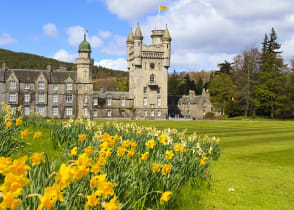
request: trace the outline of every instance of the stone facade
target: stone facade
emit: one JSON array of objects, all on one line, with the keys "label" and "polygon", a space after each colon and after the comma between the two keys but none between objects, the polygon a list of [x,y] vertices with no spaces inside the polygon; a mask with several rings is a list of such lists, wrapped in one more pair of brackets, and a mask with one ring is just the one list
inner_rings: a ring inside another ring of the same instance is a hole
[{"label": "stone facade", "polygon": [[91,57],[91,47],[85,36],[79,47],[79,56],[76,60],[77,66],[77,71],[68,71],[64,68],[52,70],[50,65],[44,70],[7,69],[4,62],[0,71],[0,102],[4,102],[11,105],[12,108],[22,105],[24,109],[24,115],[30,115],[32,111],[41,113],[39,114],[46,118],[64,119],[72,117],[85,116],[92,119],[102,119],[106,118],[125,119],[166,119],[167,115],[178,116],[194,119],[201,119],[208,112],[214,111],[209,100],[209,93],[205,91],[200,96],[196,96],[192,91],[188,96],[168,96],[168,69],[170,65],[171,39],[167,26],[165,30],[153,30],[151,35],[152,41],[152,45],[144,45],[142,33],[138,24],[134,35],[131,29],[126,43],[127,47],[127,67],[129,71],[129,92],[109,91],[93,91],[92,68],[94,61]]}]

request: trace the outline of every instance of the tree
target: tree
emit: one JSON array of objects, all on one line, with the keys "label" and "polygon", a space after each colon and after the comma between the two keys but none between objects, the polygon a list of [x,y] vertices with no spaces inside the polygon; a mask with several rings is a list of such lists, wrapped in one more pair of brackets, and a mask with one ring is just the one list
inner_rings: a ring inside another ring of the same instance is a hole
[{"label": "tree", "polygon": [[201,78],[200,78],[198,82],[196,84],[195,91],[196,95],[201,95],[203,90],[203,86],[204,88],[203,83],[203,82]]},{"label": "tree", "polygon": [[224,110],[227,104],[227,103],[231,101],[233,96],[233,83],[231,77],[227,74],[223,73],[219,73],[211,82],[210,80],[209,88],[210,94],[210,98],[212,102],[216,107],[221,108],[222,112],[222,114],[224,114]]},{"label": "tree", "polygon": [[258,74],[258,84],[256,87],[256,92],[257,98],[256,96],[255,102],[264,113],[265,114],[269,113],[271,118],[275,117],[275,112],[279,112],[280,101],[283,88],[283,82],[285,82],[285,75],[283,71],[285,67],[282,57],[280,56],[281,52],[278,50],[282,47],[277,41],[277,36],[273,27],[270,35],[270,39],[266,34],[262,46],[262,50],[260,62],[260,70]]},{"label": "tree", "polygon": [[220,72],[223,73],[227,74],[231,74],[232,70],[232,64],[234,63],[231,63],[225,60],[223,63],[218,64],[219,69],[220,67]]}]

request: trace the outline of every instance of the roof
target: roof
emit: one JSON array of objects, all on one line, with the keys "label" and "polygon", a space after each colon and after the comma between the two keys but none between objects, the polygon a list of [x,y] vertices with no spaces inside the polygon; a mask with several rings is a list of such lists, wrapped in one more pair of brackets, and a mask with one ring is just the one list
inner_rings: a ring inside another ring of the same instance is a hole
[{"label": "roof", "polygon": [[91,52],[91,47],[90,43],[86,40],[86,35],[84,35],[84,40],[80,43],[78,52]]},{"label": "roof", "polygon": [[193,96],[187,95],[169,95],[168,98],[169,101],[175,101],[177,103],[181,102],[182,103],[187,104],[185,103],[190,102],[190,104],[198,104],[200,101],[202,97],[202,95]]},{"label": "roof", "polygon": [[171,41],[171,37],[168,29],[166,25],[166,27],[162,38],[164,40]]},{"label": "roof", "polygon": [[0,81],[6,81],[10,76],[10,75],[14,73],[14,74],[19,81],[23,83],[34,83],[38,79],[41,74],[43,74],[46,80],[50,83],[65,83],[65,79],[71,78],[74,82],[76,79],[76,71],[61,71],[55,70],[57,71],[40,70],[22,69],[9,69],[5,71],[1,70],[0,71]]},{"label": "roof", "polygon": [[143,40],[143,36],[140,28],[139,23],[138,24],[135,32],[134,39],[137,40]]},{"label": "roof", "polygon": [[129,33],[128,38],[126,42],[128,43],[126,44],[130,43],[133,43],[134,41],[134,39],[132,29],[131,29]]},{"label": "roof", "polygon": [[100,98],[108,98],[106,97],[111,96],[112,99],[121,99],[123,97],[127,97],[125,98],[130,99],[129,94],[129,92],[115,91],[93,91],[93,96],[95,96],[95,95],[99,97]]}]

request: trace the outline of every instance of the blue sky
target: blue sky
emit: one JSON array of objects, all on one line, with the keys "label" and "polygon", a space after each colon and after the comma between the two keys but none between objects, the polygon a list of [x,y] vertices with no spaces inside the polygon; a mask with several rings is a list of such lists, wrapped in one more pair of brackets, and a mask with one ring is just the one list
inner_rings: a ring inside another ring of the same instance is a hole
[{"label": "blue sky", "polygon": [[1,2],[0,18],[1,22],[0,33],[0,48],[31,53],[72,62],[77,55],[78,44],[82,39],[84,29],[88,30],[88,38],[92,45],[92,55],[97,65],[102,65],[116,69],[126,69],[126,55],[125,40],[131,27],[135,27],[139,21],[144,35],[144,43],[150,43],[150,31],[157,27],[157,18],[158,8],[160,4],[168,7],[168,11],[162,12],[160,22],[162,29],[167,23],[173,39],[172,43],[171,70],[175,69],[179,71],[185,70],[195,71],[215,69],[218,63],[224,60],[231,60],[243,50],[253,47],[259,47],[266,32],[270,32],[271,27],[275,27],[278,34],[279,40],[283,47],[283,55],[286,60],[294,56],[294,1],[290,0],[258,0],[254,1],[234,0],[58,0],[25,0],[10,0]]}]

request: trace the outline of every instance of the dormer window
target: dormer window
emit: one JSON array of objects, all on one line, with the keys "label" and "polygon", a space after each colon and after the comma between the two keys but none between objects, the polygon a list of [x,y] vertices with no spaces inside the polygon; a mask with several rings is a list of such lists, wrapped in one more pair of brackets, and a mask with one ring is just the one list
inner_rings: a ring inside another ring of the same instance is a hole
[{"label": "dormer window", "polygon": [[57,84],[53,84],[53,90],[56,90],[54,91],[58,90],[58,85]]},{"label": "dormer window", "polygon": [[25,83],[24,85],[24,89],[30,89],[30,87],[29,83]]},{"label": "dormer window", "polygon": [[66,85],[66,89],[67,91],[71,91],[72,89],[72,83],[67,83]]},{"label": "dormer window", "polygon": [[10,81],[9,84],[9,88],[12,89],[16,89],[16,82],[14,81]]},{"label": "dormer window", "polygon": [[38,89],[43,90],[45,89],[45,82],[43,81],[39,81],[38,84]]},{"label": "dormer window", "polygon": [[147,87],[144,87],[144,94],[148,93],[147,92]]},{"label": "dormer window", "polygon": [[155,78],[154,74],[151,74],[150,77],[150,84],[153,84],[155,82]]},{"label": "dormer window", "polygon": [[107,98],[107,106],[111,106],[111,98]]},{"label": "dormer window", "polygon": [[87,104],[88,102],[88,95],[86,93],[84,96],[84,103]]}]

